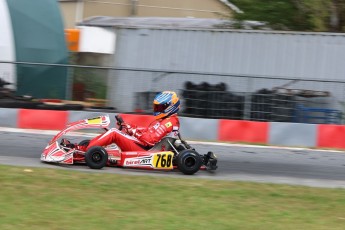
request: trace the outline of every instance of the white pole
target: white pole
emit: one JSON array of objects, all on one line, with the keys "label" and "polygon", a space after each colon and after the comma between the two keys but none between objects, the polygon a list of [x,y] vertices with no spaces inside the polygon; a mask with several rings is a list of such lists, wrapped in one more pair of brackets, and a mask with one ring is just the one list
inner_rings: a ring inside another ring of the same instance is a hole
[{"label": "white pole", "polygon": [[137,6],[138,0],[131,0],[131,16],[137,16]]},{"label": "white pole", "polygon": [[78,22],[82,21],[84,16],[83,17],[84,5],[84,1],[82,0],[78,0],[76,4],[77,4],[76,7],[75,22],[75,26]]}]

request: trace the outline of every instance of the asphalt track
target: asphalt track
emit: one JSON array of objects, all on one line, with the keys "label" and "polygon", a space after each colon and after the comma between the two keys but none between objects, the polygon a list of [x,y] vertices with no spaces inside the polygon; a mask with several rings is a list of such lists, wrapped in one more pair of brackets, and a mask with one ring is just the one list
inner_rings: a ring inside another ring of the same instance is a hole
[{"label": "asphalt track", "polygon": [[[184,175],[177,171],[171,171],[167,172],[157,171],[138,170],[123,168],[107,167],[101,170],[94,170],[82,165],[58,165],[42,163],[39,158],[43,149],[56,132],[50,131],[28,130],[24,130],[5,128],[0,128],[0,164],[7,165],[13,165],[29,167],[42,167],[83,171],[89,173],[110,173],[140,175],[150,175],[167,177],[198,178],[221,180],[248,181],[310,186],[315,187],[340,188],[345,188],[345,152],[341,151],[321,150],[316,150],[301,148],[292,148],[228,144],[212,143],[189,142],[194,147],[201,153],[205,153],[210,150],[216,153],[219,160],[217,172],[212,173],[205,171],[200,171],[194,175],[190,176]],[[76,142],[83,139],[88,139],[93,135],[87,134],[69,137]]]}]

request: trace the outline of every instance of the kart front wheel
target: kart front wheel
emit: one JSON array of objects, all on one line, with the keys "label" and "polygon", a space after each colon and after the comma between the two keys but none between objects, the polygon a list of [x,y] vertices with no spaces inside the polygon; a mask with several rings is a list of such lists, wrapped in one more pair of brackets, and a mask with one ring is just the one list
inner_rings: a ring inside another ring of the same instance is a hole
[{"label": "kart front wheel", "polygon": [[179,170],[183,173],[187,175],[191,175],[197,172],[200,168],[202,164],[202,160],[200,156],[196,151],[188,149],[187,149],[180,152],[177,157],[177,166]]},{"label": "kart front wheel", "polygon": [[100,169],[106,166],[108,159],[108,154],[106,150],[102,147],[98,146],[95,146],[86,151],[85,156],[85,161],[87,165],[88,166],[93,169]]}]

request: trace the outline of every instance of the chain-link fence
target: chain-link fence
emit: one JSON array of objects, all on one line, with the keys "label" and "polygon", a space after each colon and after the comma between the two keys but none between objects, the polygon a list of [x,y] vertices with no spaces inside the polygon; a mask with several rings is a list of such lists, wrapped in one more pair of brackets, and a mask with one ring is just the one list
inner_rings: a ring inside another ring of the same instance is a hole
[{"label": "chain-link fence", "polygon": [[[229,74],[191,72],[184,71],[143,69],[77,65],[60,65],[37,63],[11,63],[15,65],[25,65],[31,68],[36,68],[41,66],[59,68],[68,68],[68,79],[64,84],[67,90],[66,97],[61,102],[67,104],[63,109],[85,109],[112,110],[119,112],[152,113],[152,101],[157,92],[165,90],[173,90],[178,92],[182,102],[180,115],[192,117],[222,119],[233,119],[263,121],[290,122],[343,124],[343,120],[345,96],[345,81],[322,80],[318,79],[307,80],[267,76],[248,76]],[[22,88],[21,82],[14,82],[12,87],[2,83],[0,97],[0,107],[28,107],[27,103],[34,101],[38,105],[30,104],[30,108],[49,109],[59,108],[45,103],[54,99],[53,95],[37,96],[36,92],[40,92],[40,88],[36,88],[35,79],[32,79],[32,84],[25,86],[25,95],[17,95],[15,89]],[[7,78],[2,82],[9,82],[12,78]],[[25,73],[21,73],[21,79],[25,77]],[[12,64],[7,62],[0,62],[7,65]],[[54,86],[45,86],[56,90]],[[21,103],[13,104],[20,99]],[[51,76],[45,76],[48,80]],[[72,106],[78,104],[83,106]]]},{"label": "chain-link fence", "polygon": [[[342,124],[343,105],[343,97],[337,97],[327,90],[320,90],[315,87],[303,89],[304,88],[297,89],[290,87],[263,88],[250,92],[242,92],[228,89],[225,82],[218,83],[213,85],[208,82],[202,82],[198,84],[194,84],[187,80],[184,87],[178,91],[183,101],[181,114],[185,116],[222,119],[250,120],[259,121],[288,122],[319,123],[325,123]],[[149,112],[151,103],[156,92],[146,92],[137,94],[138,103],[142,106],[138,106],[142,111]],[[328,84],[330,88],[339,88],[341,94],[345,84],[336,85],[330,82],[326,83],[323,84]],[[321,84],[321,82],[315,82],[315,84]]]}]

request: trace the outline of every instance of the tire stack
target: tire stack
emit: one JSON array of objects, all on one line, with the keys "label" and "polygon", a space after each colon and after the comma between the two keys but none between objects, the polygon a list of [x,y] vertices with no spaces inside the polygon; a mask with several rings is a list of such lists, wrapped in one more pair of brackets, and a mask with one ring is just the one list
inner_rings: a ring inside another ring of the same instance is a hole
[{"label": "tire stack", "polygon": [[185,83],[184,88],[182,91],[182,95],[184,99],[184,106],[183,114],[187,116],[209,118],[218,118],[237,119],[241,119],[243,114],[243,106],[244,98],[243,96],[239,96],[227,91],[227,87],[225,83],[214,84],[214,85],[204,82],[196,84],[189,81]]},{"label": "tire stack", "polygon": [[273,98],[272,101],[272,109],[271,120],[269,121],[282,122],[293,122],[294,117],[295,115],[296,101],[296,97],[293,95],[277,93],[275,93]]},{"label": "tire stack", "polygon": [[204,82],[197,84],[187,81],[182,92],[184,102],[182,114],[186,116],[194,117],[241,120],[244,116],[244,104],[250,102],[249,119],[255,121],[266,121],[289,122],[293,121],[296,99],[294,95],[274,90],[261,89],[251,94],[250,101],[248,102],[245,101],[245,96],[228,91],[225,83],[214,84],[214,85]]},{"label": "tire stack", "polygon": [[11,83],[7,82],[0,78],[0,108],[17,108],[32,109],[36,109],[38,105],[40,105],[43,103],[33,100],[32,96],[17,96],[14,90],[4,87],[7,85],[11,85]]},{"label": "tire stack", "polygon": [[27,109],[50,110],[65,110],[63,111],[72,110],[86,110],[84,109],[100,110],[102,111],[107,110],[114,111],[114,107],[97,106],[93,106],[85,107],[83,103],[76,102],[70,101],[66,101],[58,99],[36,99],[31,96],[22,95],[18,96],[14,90],[6,88],[5,86],[12,84],[7,82],[0,78],[0,108],[16,108]]},{"label": "tire stack", "polygon": [[250,120],[257,121],[266,121],[287,122],[291,122],[293,118],[294,114],[295,103],[295,99],[293,95],[286,94],[275,91],[265,89],[261,89],[252,94],[251,101],[251,115]]},{"label": "tire stack", "polygon": [[272,100],[273,92],[269,90],[265,89],[262,89],[252,94],[251,101],[251,113],[250,120],[257,121],[268,121],[271,119],[272,109]]}]

